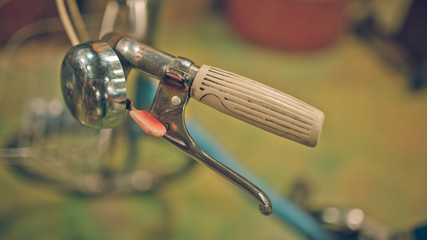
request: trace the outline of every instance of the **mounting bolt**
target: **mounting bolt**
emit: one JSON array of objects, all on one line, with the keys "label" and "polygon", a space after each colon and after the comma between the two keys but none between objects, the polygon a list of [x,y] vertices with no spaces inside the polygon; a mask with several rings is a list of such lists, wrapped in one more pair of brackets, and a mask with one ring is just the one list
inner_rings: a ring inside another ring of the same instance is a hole
[{"label": "mounting bolt", "polygon": [[180,104],[181,104],[181,99],[177,96],[173,96],[171,99],[171,103],[176,106]]}]

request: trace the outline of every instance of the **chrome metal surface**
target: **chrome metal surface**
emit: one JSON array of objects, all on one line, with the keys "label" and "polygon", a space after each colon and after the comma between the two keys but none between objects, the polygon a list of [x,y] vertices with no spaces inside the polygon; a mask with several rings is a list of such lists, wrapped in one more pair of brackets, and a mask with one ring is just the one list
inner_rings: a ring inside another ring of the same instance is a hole
[{"label": "chrome metal surface", "polygon": [[[184,117],[185,116],[184,111],[188,101],[189,97],[188,93],[179,89],[173,87],[164,83],[161,83],[158,88],[157,92],[150,111],[152,114],[168,127],[167,133],[162,137],[203,164],[219,174],[249,194],[254,198],[260,202],[260,210],[263,215],[270,215],[272,212],[272,203],[266,194],[255,185],[245,178],[210,156],[201,150],[190,136],[187,130]],[[174,104],[173,99],[179,97],[182,101],[178,104]]]},{"label": "chrome metal surface", "polygon": [[129,66],[138,68],[156,77],[169,83],[170,84],[182,89],[188,91],[193,79],[194,79],[196,72],[194,75],[190,74],[190,67],[194,66],[193,62],[183,57],[176,57],[148,46],[140,42],[133,38],[114,33],[112,34],[108,34],[102,39],[109,43],[123,60],[124,64],[129,64]]},{"label": "chrome metal surface", "polygon": [[[173,56],[166,53],[162,52],[143,44],[135,39],[130,37],[122,37],[117,43],[114,49],[125,60],[132,66],[140,69],[161,79],[163,78],[164,71],[163,67],[170,65],[172,65],[174,58]],[[114,38],[114,35],[111,37]]]},{"label": "chrome metal surface", "polygon": [[118,57],[114,50],[106,42],[89,42],[72,47],[67,53],[63,61],[61,69],[61,83],[62,91],[66,105],[74,117],[82,124],[96,129],[111,128],[117,126],[121,121],[126,110],[126,90],[125,73]]}]

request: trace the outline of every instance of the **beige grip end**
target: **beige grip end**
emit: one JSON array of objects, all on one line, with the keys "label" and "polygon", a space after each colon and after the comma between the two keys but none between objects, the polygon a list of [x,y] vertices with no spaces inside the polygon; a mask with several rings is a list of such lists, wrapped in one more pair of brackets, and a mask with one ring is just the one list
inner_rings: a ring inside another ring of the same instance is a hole
[{"label": "beige grip end", "polygon": [[193,98],[222,112],[277,135],[311,147],[316,146],[322,127],[324,120],[324,114],[319,110],[293,97],[260,83],[242,76],[223,70],[214,67],[203,65],[196,76],[192,85],[190,93]]}]

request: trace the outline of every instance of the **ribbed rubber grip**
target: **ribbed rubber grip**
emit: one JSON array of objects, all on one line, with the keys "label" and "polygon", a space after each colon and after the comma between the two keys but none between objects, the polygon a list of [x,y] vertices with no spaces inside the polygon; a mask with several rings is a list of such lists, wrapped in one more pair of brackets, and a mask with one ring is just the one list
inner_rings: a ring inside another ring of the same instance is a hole
[{"label": "ribbed rubber grip", "polygon": [[223,70],[214,67],[203,65],[199,70],[195,78],[190,91],[191,97],[220,111],[241,120],[277,135],[297,142],[312,147],[316,146],[318,138],[320,134],[324,120],[324,114],[319,110],[293,97],[260,83],[242,76]]}]

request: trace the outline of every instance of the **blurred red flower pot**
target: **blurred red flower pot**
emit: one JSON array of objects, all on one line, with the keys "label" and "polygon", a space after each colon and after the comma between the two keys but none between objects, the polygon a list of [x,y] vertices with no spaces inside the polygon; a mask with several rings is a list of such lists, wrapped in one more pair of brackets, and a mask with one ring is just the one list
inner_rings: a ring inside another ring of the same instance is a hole
[{"label": "blurred red flower pot", "polygon": [[292,51],[303,51],[314,50],[328,46],[337,40],[346,26],[346,10],[349,0],[228,0],[226,7],[229,20],[238,33],[250,41],[262,45]]}]

